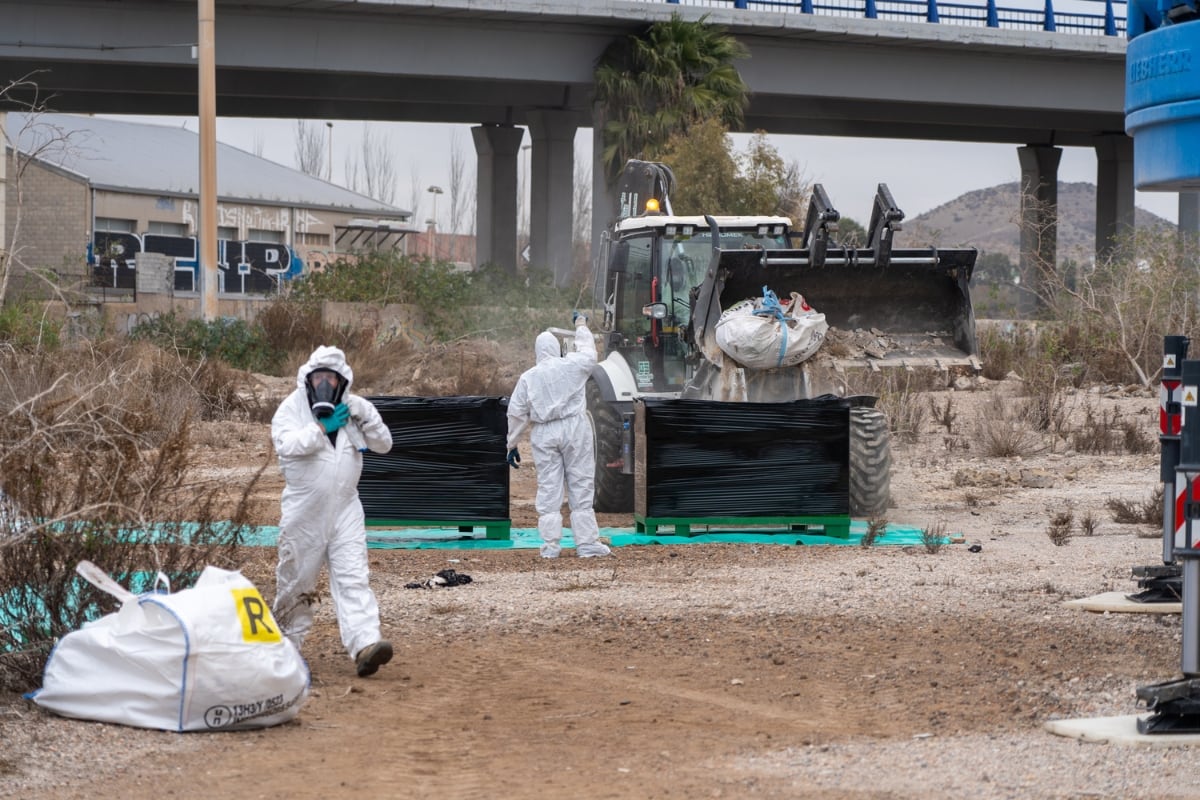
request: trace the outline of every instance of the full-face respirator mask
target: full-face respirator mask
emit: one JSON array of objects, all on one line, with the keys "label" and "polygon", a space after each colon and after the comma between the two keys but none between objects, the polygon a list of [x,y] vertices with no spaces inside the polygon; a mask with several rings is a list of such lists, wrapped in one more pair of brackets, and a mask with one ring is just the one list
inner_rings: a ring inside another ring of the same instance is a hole
[{"label": "full-face respirator mask", "polygon": [[336,406],[341,402],[345,389],[346,383],[342,376],[333,370],[325,369],[317,369],[310,373],[305,382],[308,400],[311,408],[316,418],[321,419],[331,416]]}]

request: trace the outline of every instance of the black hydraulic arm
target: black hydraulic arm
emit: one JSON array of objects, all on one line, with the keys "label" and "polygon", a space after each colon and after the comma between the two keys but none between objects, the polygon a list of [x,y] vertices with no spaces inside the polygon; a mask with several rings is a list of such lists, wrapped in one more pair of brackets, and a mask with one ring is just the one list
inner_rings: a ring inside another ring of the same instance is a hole
[{"label": "black hydraulic arm", "polygon": [[821,184],[814,184],[802,237],[803,246],[809,249],[810,264],[818,268],[824,264],[831,233],[837,233],[840,214],[832,205],[827,194]]},{"label": "black hydraulic arm", "polygon": [[890,261],[894,234],[902,229],[900,224],[905,214],[897,207],[886,184],[880,183],[877,187],[877,191],[867,232],[867,244],[875,252],[875,262],[877,267],[886,267]]}]

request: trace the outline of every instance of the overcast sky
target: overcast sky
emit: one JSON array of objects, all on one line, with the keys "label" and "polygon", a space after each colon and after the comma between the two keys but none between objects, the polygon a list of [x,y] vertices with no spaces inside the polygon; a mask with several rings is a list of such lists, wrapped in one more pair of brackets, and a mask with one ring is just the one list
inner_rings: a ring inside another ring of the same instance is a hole
[{"label": "overcast sky", "polygon": [[[1020,180],[1020,172],[1015,145],[1002,145],[775,135],[768,138],[786,161],[799,163],[807,180],[822,183],[833,204],[843,215],[867,225],[877,183],[887,183],[896,203],[909,219],[952,200],[966,192]],[[455,145],[473,167],[473,146],[469,126],[415,123],[351,122],[333,120],[333,182],[345,185],[343,169],[349,151],[361,152],[364,126],[369,124],[374,138],[386,137],[392,148],[393,164],[398,183],[394,205],[414,212],[414,219],[420,222],[432,215],[432,195],[425,190],[432,185],[448,188],[450,155]],[[217,121],[217,140],[290,167],[295,167],[297,120],[222,118]],[[1063,148],[1059,181],[1096,183],[1096,160],[1091,148]],[[1177,193],[1136,193],[1136,205],[1174,222],[1178,220]],[[198,130],[196,117],[127,117],[137,121],[186,126],[194,132]],[[591,155],[591,129],[580,129],[576,139],[576,160],[588,163]],[[444,198],[437,209],[441,226],[445,230],[450,202]],[[747,136],[735,136],[735,149],[744,150]],[[326,119],[311,122],[324,128]],[[519,165],[527,170],[527,157]]]}]

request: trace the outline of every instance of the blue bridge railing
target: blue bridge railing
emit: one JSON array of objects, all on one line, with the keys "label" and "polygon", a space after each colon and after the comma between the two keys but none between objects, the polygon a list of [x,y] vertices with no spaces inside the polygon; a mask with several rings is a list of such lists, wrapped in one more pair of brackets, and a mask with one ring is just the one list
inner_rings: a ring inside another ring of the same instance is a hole
[{"label": "blue bridge railing", "polygon": [[1035,30],[1080,35],[1124,37],[1126,30],[1127,0],[1060,0],[1060,5],[1071,10],[1055,10],[1052,0],[1033,0],[1023,3],[1000,5],[994,0],[978,0],[974,2],[940,2],[936,0],[664,0],[669,4],[832,16],[1022,30]]}]

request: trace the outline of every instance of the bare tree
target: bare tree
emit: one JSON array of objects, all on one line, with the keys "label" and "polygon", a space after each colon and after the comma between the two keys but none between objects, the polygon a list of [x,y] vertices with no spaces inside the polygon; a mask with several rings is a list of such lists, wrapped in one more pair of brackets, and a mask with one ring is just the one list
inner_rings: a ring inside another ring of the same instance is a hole
[{"label": "bare tree", "polygon": [[297,120],[295,143],[296,149],[295,154],[296,166],[302,172],[308,175],[320,178],[325,176],[326,131],[321,127],[313,126],[306,120]]},{"label": "bare tree", "polygon": [[572,241],[577,242],[582,242],[587,245],[591,235],[591,227],[592,175],[590,165],[584,161],[576,161],[573,185],[573,205],[574,213]]},{"label": "bare tree", "polygon": [[386,136],[379,136],[368,127],[364,127],[362,141],[362,155],[367,195],[389,205],[393,204],[396,194],[396,172]]},{"label": "bare tree", "polygon": [[465,179],[466,158],[462,148],[460,133],[456,130],[452,133],[450,147],[449,185],[450,205],[449,225],[451,233],[457,234],[462,229],[467,210],[472,207],[474,195],[471,183]]},{"label": "bare tree", "polygon": [[362,193],[360,173],[360,168],[357,156],[354,152],[348,151],[345,156],[343,162],[343,167],[344,185],[353,191]]},{"label": "bare tree", "polygon": [[421,224],[420,207],[422,195],[422,180],[419,171],[419,166],[418,162],[414,160],[410,165],[410,205],[414,224]]},{"label": "bare tree", "polygon": [[[592,173],[590,165],[587,160],[577,160],[575,164],[573,184],[573,219],[572,238],[573,268],[577,276],[588,276],[590,271],[592,219]],[[588,284],[580,282],[584,288]]]},{"label": "bare tree", "polygon": [[364,126],[360,150],[357,155],[352,152],[348,154],[345,162],[346,184],[352,190],[389,205],[394,203],[397,188],[395,168],[386,136],[378,136],[369,126]]},{"label": "bare tree", "polygon": [[[1182,241],[1173,228],[1130,229],[1115,239],[1110,255],[1096,262],[1084,254],[1054,262],[1055,250],[1043,245],[1043,237],[1053,238],[1053,218],[1044,213],[1037,216],[1046,221],[1040,229],[1034,228],[1027,240],[1032,253],[1030,275],[1021,275],[1022,289],[1033,295],[1044,318],[1053,321],[1070,334],[1069,341],[1054,351],[1054,357],[1074,362],[1093,380],[1135,382],[1147,387],[1161,375],[1161,337],[1170,334],[1192,335],[1200,324],[1195,309],[1200,286],[1200,257],[1195,243]],[[1037,197],[1023,197],[1024,207],[1039,203]]]},{"label": "bare tree", "polygon": [[[33,77],[37,73],[31,73],[25,77],[0,85],[0,100],[23,111],[21,128],[12,131],[10,116],[1,127],[0,157],[6,161],[0,171],[0,191],[15,203],[0,202],[0,307],[4,304],[15,277],[39,281],[56,297],[65,304],[70,302],[56,273],[26,261],[26,248],[22,244],[22,211],[25,204],[26,173],[37,162],[60,165],[78,155],[74,135],[48,122],[41,116],[46,109],[45,102]],[[11,162],[6,153],[12,152]]]}]

